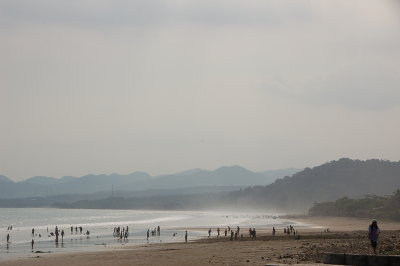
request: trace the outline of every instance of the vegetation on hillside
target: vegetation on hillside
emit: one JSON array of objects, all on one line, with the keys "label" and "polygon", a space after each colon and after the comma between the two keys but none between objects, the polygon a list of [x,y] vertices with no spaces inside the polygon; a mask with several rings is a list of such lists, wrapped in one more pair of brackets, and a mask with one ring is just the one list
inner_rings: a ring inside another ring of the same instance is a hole
[{"label": "vegetation on hillside", "polygon": [[343,197],[335,201],[316,203],[314,205],[309,211],[309,215],[332,216],[343,216],[360,217],[373,218],[388,219],[400,221],[400,190],[396,190],[391,196],[368,196],[358,199],[352,199],[347,197]]}]

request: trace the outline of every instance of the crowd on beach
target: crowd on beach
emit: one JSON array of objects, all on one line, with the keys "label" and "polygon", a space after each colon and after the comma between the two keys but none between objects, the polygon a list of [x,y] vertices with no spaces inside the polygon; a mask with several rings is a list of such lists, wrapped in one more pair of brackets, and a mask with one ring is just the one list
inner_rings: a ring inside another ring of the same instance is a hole
[{"label": "crowd on beach", "polygon": [[[61,242],[63,242],[65,234],[65,233],[64,229],[61,229],[57,227],[59,226],[55,226],[54,231],[50,230],[50,232],[48,227],[47,226],[46,231],[47,237],[51,239],[53,238],[57,247],[60,238],[61,236]],[[85,235],[88,239],[91,231],[87,230],[85,231],[87,232],[83,232],[83,227],[81,226],[74,226],[76,227],[71,226],[70,229],[71,235],[75,233],[76,234],[78,234],[78,229],[80,235]],[[35,239],[42,239],[42,233],[38,233],[38,229],[32,228],[31,233],[31,238],[32,240],[30,242],[32,250],[34,249],[35,241]],[[13,230],[14,229],[12,225],[11,225],[7,227],[6,244],[6,248],[9,249],[12,242],[11,243],[11,238]]]},{"label": "crowd on beach", "polygon": [[[245,238],[239,226],[234,229],[228,226],[222,229],[218,227],[215,229],[217,238],[224,236],[225,237],[230,237],[231,241]],[[368,236],[371,242],[372,249],[375,254],[377,253],[377,246],[380,230],[375,219],[368,228]],[[117,226],[113,230],[113,237],[119,241],[128,241],[130,231],[128,226],[124,227]],[[61,237],[61,242],[63,242],[66,231],[55,226],[54,231],[49,231],[49,227],[46,230],[47,237],[55,241],[57,248],[60,237]],[[76,234],[83,235],[89,240],[90,232],[89,230],[84,231],[82,226],[70,226],[70,235]],[[296,239],[300,239],[300,236],[297,230],[291,225],[282,228],[283,235],[292,235],[296,237]],[[42,234],[33,228],[32,227],[31,234],[32,239],[30,243],[33,253],[36,238],[42,238]],[[152,230],[148,229],[147,228],[146,235],[147,242],[150,236],[161,236],[161,231],[160,226],[158,226]],[[11,236],[13,229],[13,225],[7,227],[6,244],[7,249],[9,249],[11,242]],[[257,236],[256,229],[250,227],[248,230],[248,237],[255,240]],[[272,226],[271,236],[276,236],[277,230]],[[213,228],[208,228],[208,239],[212,236]],[[188,243],[188,232],[186,229],[184,236],[184,241]],[[173,232],[173,237],[177,236],[177,233]],[[329,233],[329,228],[324,231]]]}]

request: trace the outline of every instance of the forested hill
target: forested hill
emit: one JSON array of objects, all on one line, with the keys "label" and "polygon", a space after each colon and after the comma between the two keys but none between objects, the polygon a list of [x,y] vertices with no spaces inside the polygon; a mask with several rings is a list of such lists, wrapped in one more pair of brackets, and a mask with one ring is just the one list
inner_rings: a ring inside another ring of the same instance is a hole
[{"label": "forested hill", "polygon": [[316,202],[328,201],[335,200],[343,196],[356,197],[367,195],[388,195],[400,187],[400,162],[393,162],[375,159],[363,161],[344,158],[337,161],[332,161],[313,168],[307,168],[291,176],[276,180],[273,184],[266,186],[251,187],[235,192],[230,193],[230,198],[235,201],[239,205],[251,205],[258,206],[262,204],[267,207],[272,207],[277,209],[295,211],[303,211],[310,207]]}]

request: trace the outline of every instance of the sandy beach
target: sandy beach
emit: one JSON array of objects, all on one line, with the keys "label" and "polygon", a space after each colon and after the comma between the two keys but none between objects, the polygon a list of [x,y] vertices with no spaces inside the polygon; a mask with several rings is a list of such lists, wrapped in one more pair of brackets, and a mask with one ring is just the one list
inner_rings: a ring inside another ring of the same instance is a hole
[{"label": "sandy beach", "polygon": [[[366,254],[371,252],[366,231],[371,220],[366,219],[335,217],[289,217],[290,220],[321,227],[317,228],[299,230],[298,237],[284,235],[282,229],[278,229],[276,237],[272,236],[270,227],[257,231],[257,239],[253,240],[247,235],[247,229],[242,229],[244,237],[231,241],[229,237],[214,237],[183,243],[155,244],[136,246],[127,246],[123,248],[104,251],[85,253],[39,254],[33,253],[31,258],[6,261],[0,262],[1,266],[32,265],[146,265],[264,265],[268,263],[294,264],[305,263],[322,263],[322,253],[327,252]],[[379,225],[382,231],[379,246],[379,254],[400,254],[400,223],[380,221]],[[324,231],[329,227],[329,232]]]}]

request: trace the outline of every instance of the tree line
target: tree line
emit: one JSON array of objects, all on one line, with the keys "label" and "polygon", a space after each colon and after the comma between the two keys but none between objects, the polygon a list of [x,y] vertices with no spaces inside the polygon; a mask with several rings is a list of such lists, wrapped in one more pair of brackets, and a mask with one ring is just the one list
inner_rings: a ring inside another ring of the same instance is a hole
[{"label": "tree line", "polygon": [[392,195],[386,196],[369,195],[359,199],[350,198],[346,196],[340,198],[335,201],[316,203],[309,210],[309,215],[320,216],[347,216],[371,218],[387,219],[400,221],[400,189],[397,189]]}]

